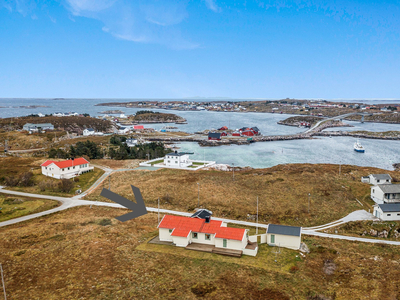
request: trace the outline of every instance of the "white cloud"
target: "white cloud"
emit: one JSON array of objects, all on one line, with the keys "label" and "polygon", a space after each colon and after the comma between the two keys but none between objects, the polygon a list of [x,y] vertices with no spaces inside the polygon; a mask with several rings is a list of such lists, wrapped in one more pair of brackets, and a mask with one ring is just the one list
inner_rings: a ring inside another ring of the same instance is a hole
[{"label": "white cloud", "polygon": [[214,0],[204,0],[206,4],[207,8],[208,8],[213,11],[216,12],[221,12],[221,8],[217,6],[217,5]]},{"label": "white cloud", "polygon": [[75,16],[91,18],[101,21],[104,25],[102,31],[112,34],[115,38],[131,41],[145,43],[157,43],[166,45],[171,48],[180,49],[187,49],[196,48],[198,44],[192,43],[182,36],[178,25],[187,18],[188,14],[186,10],[187,0],[182,1],[164,0],[138,0],[134,2],[127,0],[64,0],[66,8]]}]

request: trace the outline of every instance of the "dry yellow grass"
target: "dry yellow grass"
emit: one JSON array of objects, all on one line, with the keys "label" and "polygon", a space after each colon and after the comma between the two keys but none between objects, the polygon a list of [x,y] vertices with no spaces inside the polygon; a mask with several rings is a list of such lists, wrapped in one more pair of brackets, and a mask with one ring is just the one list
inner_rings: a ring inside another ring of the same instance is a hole
[{"label": "dry yellow grass", "polygon": [[[369,198],[370,189],[368,184],[361,183],[360,178],[371,173],[379,173],[388,171],[373,168],[352,166],[342,166],[342,175],[338,176],[338,166],[332,165],[291,164],[278,166],[267,169],[258,169],[247,171],[235,172],[235,181],[232,181],[232,173],[217,171],[198,171],[194,172],[166,169],[155,171],[134,171],[111,174],[111,190],[133,200],[133,196],[129,185],[134,185],[140,188],[147,206],[156,207],[159,196],[161,208],[192,212],[197,207],[198,197],[198,182],[200,185],[200,205],[213,211],[215,216],[242,220],[253,219],[256,212],[256,198],[259,197],[259,208],[260,222],[307,226],[322,224],[336,220],[357,209],[371,209],[372,202]],[[108,186],[108,180],[86,198],[92,200],[106,201],[104,197],[99,196],[101,189]],[[311,201],[310,213],[308,213],[308,193],[311,193]],[[395,178],[399,172],[389,172]],[[362,201],[363,207],[355,199]]]},{"label": "dry yellow grass", "polygon": [[294,251],[283,249],[275,264],[275,249],[262,244],[258,257],[231,258],[208,253],[194,252],[170,246],[146,245],[145,241],[156,234],[157,215],[148,214],[137,219],[122,223],[112,218],[125,213],[122,209],[80,207],[0,229],[0,260],[4,268],[8,299],[197,299],[202,293],[209,299],[397,299],[400,295],[400,272],[398,266],[400,259],[399,247],[350,242],[303,236],[303,240],[310,247],[311,253],[302,258]]}]

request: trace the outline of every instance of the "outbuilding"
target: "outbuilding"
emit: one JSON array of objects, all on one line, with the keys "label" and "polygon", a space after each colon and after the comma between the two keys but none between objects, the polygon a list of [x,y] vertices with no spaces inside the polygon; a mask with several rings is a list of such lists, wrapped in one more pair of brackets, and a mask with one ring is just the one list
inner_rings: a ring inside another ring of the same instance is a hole
[{"label": "outbuilding", "polygon": [[380,204],[374,205],[374,211],[373,215],[383,221],[400,221],[400,203],[392,203],[388,204]]},{"label": "outbuilding", "polygon": [[370,174],[370,175],[362,177],[361,181],[365,183],[369,183],[374,185],[385,184],[390,184],[392,181],[392,179],[390,175],[388,174]]},{"label": "outbuilding", "polygon": [[221,133],[219,133],[209,132],[208,135],[208,140],[221,140]]},{"label": "outbuilding", "polygon": [[282,225],[269,224],[267,231],[267,244],[273,246],[278,246],[296,250],[300,249],[301,239],[301,227],[290,226]]}]

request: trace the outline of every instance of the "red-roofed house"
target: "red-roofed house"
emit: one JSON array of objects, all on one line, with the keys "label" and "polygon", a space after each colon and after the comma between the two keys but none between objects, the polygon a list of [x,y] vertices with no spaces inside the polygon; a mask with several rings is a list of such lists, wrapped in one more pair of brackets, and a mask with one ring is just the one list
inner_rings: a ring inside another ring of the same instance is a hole
[{"label": "red-roofed house", "polygon": [[192,243],[213,245],[218,248],[237,250],[243,251],[248,244],[248,229],[244,229],[227,227],[227,224],[221,221],[211,220],[210,217],[203,219],[180,216],[165,215],[159,225],[159,237],[160,241],[166,241],[173,242],[176,246],[185,247]]},{"label": "red-roofed house", "polygon": [[42,169],[42,173],[43,175],[59,179],[64,179],[64,178],[68,179],[90,171],[94,169],[93,167],[90,167],[90,163],[86,159],[82,158],[76,158],[78,159],[73,159],[62,161],[57,161],[47,160],[41,165]]}]

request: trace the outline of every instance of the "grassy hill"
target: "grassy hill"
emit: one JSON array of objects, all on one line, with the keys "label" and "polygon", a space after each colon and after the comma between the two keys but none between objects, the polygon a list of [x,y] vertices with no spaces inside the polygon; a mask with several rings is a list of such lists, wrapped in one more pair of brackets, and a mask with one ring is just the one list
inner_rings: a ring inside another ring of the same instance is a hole
[{"label": "grassy hill", "polygon": [[[354,210],[363,209],[372,209],[373,202],[369,199],[370,189],[368,184],[361,183],[361,177],[373,173],[389,172],[395,179],[400,177],[398,172],[391,172],[374,168],[343,165],[339,177],[339,165],[334,165],[291,164],[281,165],[266,169],[257,169],[246,171],[236,171],[234,182],[230,172],[200,170],[195,172],[167,169],[155,171],[139,171],[116,173],[111,176],[111,190],[133,200],[133,196],[130,187],[131,183],[141,189],[146,205],[152,207],[157,207],[157,200],[160,196],[160,208],[192,212],[197,207],[198,199],[198,182],[200,186],[200,205],[212,211],[216,217],[220,217],[244,220],[255,220],[257,195],[259,199],[259,222],[306,226],[324,224],[341,218]],[[90,200],[107,201],[104,197],[99,196],[102,185],[86,198]],[[308,196],[310,192],[310,213],[308,213]],[[359,205],[356,199],[362,202],[364,206]],[[105,187],[108,188],[108,180]]]},{"label": "grassy hill", "polygon": [[303,236],[303,241],[310,247],[311,253],[302,257],[295,251],[281,248],[281,254],[274,256],[277,249],[263,245],[260,249],[259,256],[238,258],[219,256],[215,254],[190,251],[173,247],[152,248],[145,242],[157,233],[157,214],[151,214],[123,223],[113,219],[127,211],[118,209],[94,207],[80,207],[0,229],[0,260],[3,266],[8,298],[15,299],[199,299],[271,299],[279,300],[292,299],[386,299],[399,298],[400,272],[397,265],[400,257],[399,247],[351,242]]}]

